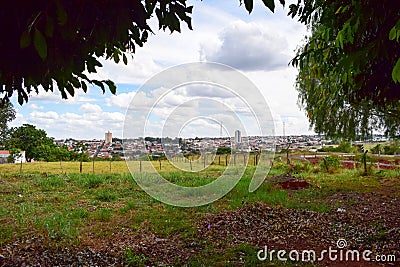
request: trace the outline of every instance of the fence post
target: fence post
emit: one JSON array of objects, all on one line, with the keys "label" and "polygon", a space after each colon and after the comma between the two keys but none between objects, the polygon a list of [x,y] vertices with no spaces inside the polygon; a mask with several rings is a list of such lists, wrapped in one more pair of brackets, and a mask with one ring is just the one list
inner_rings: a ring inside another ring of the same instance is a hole
[{"label": "fence post", "polygon": [[95,172],[95,161],[93,157],[92,166],[92,171],[94,175]]},{"label": "fence post", "polygon": [[206,166],[206,157],[204,154],[203,167],[204,169]]},{"label": "fence post", "polygon": [[108,162],[110,162],[109,164],[110,174],[112,171],[112,167],[111,163],[112,161],[110,157],[110,161]]},{"label": "fence post", "polygon": [[226,154],[225,159],[225,166],[229,165],[228,164],[228,154]]},{"label": "fence post", "polygon": [[191,171],[192,169],[192,162],[189,158],[190,168]]},{"label": "fence post", "polygon": [[162,168],[161,159],[160,161],[159,159],[159,165],[160,171]]},{"label": "fence post", "polygon": [[141,173],[142,171],[142,161],[140,159],[140,162],[139,167]]},{"label": "fence post", "polygon": [[218,165],[220,165],[221,164],[220,159],[220,154],[219,157],[219,161]]},{"label": "fence post", "polygon": [[60,163],[61,173],[63,173],[62,160],[61,156],[60,158]]}]

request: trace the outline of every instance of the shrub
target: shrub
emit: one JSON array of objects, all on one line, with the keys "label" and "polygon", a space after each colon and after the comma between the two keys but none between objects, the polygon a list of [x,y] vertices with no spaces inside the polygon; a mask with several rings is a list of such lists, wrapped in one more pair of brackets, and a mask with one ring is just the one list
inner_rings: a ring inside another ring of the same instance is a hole
[{"label": "shrub", "polygon": [[329,173],[333,173],[337,171],[337,170],[341,168],[341,163],[339,158],[335,156],[325,156],[321,162],[320,160],[320,169],[323,170],[324,170]]}]

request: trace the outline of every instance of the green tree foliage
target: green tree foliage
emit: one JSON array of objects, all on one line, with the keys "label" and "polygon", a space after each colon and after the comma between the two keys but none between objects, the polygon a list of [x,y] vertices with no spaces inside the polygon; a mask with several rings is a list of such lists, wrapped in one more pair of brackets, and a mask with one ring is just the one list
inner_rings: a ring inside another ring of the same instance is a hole
[{"label": "green tree foliage", "polygon": [[396,135],[400,126],[400,15],[400,1],[384,0],[377,2],[372,0],[358,1],[345,0],[337,1],[299,1],[297,5],[290,5],[290,15],[297,16],[301,22],[310,26],[311,35],[297,52],[297,56],[292,61],[292,65],[299,67],[299,72],[296,85],[299,92],[299,104],[306,110],[310,123],[318,133],[324,133],[330,137],[343,136],[353,139],[358,135],[366,136],[374,129],[385,130],[388,135]]},{"label": "green tree foliage", "polygon": [[325,156],[320,163],[320,169],[323,170],[324,170],[329,173],[333,173],[342,167],[341,166],[340,160],[338,157],[334,156]]},{"label": "green tree foliage", "polygon": [[356,147],[352,146],[350,142],[346,141],[342,141],[337,147],[324,147],[318,150],[320,152],[333,152],[350,153],[357,153],[358,151],[358,149]]},{"label": "green tree foliage", "polygon": [[384,145],[380,144],[378,144],[371,149],[371,153],[376,154],[380,154],[380,153],[388,155],[392,155],[396,154],[399,155],[400,153],[400,141],[398,140],[394,140],[389,143]]},{"label": "green tree foliage", "polygon": [[227,154],[231,154],[232,149],[229,147],[218,147],[217,150],[216,154],[218,155]]},{"label": "green tree foliage", "polygon": [[63,0],[40,0],[38,1],[7,1],[3,3],[0,12],[0,59],[0,92],[4,100],[8,100],[16,91],[20,105],[28,101],[29,95],[32,91],[38,92],[40,86],[46,91],[53,91],[55,87],[60,91],[63,98],[74,95],[76,90],[82,90],[86,92],[88,84],[96,85],[104,91],[106,86],[115,94],[116,88],[113,82],[109,80],[96,80],[89,78],[86,73],[96,73],[96,68],[103,66],[99,61],[99,57],[113,60],[117,63],[121,61],[126,65],[130,54],[135,52],[135,47],[143,45],[152,31],[147,21],[153,16],[157,17],[160,29],[180,32],[182,20],[191,29],[191,19],[192,7],[186,5],[186,0],[174,0],[170,1],[158,0],[130,0],[116,1],[108,0],[99,2],[95,1]]},{"label": "green tree foliage", "polygon": [[7,124],[14,119],[15,119],[15,111],[12,104],[10,102],[2,104],[2,100],[0,100],[0,147],[4,146],[4,142],[8,137],[8,126]]},{"label": "green tree foliage", "polygon": [[34,126],[29,124],[24,124],[19,127],[15,127],[10,130],[10,138],[6,142],[6,149],[10,150],[13,149],[19,149],[25,151],[26,160],[30,162],[33,158],[34,159],[38,160],[40,156],[51,149],[55,147],[55,145],[52,138],[48,137],[44,130],[38,129]]}]

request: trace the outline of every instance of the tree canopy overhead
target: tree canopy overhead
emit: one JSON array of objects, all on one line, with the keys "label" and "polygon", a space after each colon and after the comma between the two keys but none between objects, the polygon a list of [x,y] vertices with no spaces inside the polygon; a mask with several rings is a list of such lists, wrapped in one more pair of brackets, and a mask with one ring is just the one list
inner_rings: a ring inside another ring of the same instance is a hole
[{"label": "tree canopy overhead", "polygon": [[340,136],[352,139],[359,135],[366,136],[374,130],[385,130],[386,134],[397,135],[400,124],[400,1],[383,0],[378,3],[372,0],[358,1],[345,0],[335,1],[321,1],[315,0],[290,6],[292,16],[298,15],[300,21],[310,26],[312,34],[297,52],[297,56],[292,60],[292,64],[299,68],[296,86],[299,93],[299,103],[306,111],[310,122],[317,133],[324,133],[332,137]]},{"label": "tree canopy overhead", "polygon": [[104,91],[107,86],[113,94],[116,90],[114,83],[109,80],[100,81],[91,79],[85,74],[96,72],[96,68],[102,66],[98,59],[100,57],[113,60],[118,63],[121,59],[127,65],[127,53],[135,52],[135,46],[142,46],[151,31],[148,21],[153,14],[158,18],[160,30],[180,31],[181,20],[191,28],[191,20],[189,16],[192,11],[192,7],[186,5],[186,0],[144,0],[127,0],[115,1],[111,0],[93,1],[69,0],[39,0],[37,1],[7,1],[3,3],[0,12],[0,93],[4,100],[8,100],[15,92],[18,96],[18,102],[22,104],[27,101],[31,92],[38,92],[40,87],[47,91],[53,91],[56,86],[63,97],[74,96],[75,90],[80,89],[86,92],[88,84],[93,84],[100,87]]}]

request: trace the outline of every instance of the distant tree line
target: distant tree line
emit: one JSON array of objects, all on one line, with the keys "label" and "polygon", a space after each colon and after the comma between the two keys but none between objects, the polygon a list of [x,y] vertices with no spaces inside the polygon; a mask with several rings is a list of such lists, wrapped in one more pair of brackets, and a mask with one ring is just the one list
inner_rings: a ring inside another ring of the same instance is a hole
[{"label": "distant tree line", "polygon": [[9,129],[6,136],[0,145],[4,149],[9,150],[12,158],[18,155],[21,151],[25,151],[25,156],[27,161],[30,162],[33,160],[40,161],[77,161],[75,160],[89,161],[88,155],[84,153],[85,147],[78,143],[74,149],[70,151],[67,146],[59,146],[54,143],[54,139],[47,136],[47,134],[44,130],[38,129],[33,125],[27,124],[23,124],[22,126]]}]

